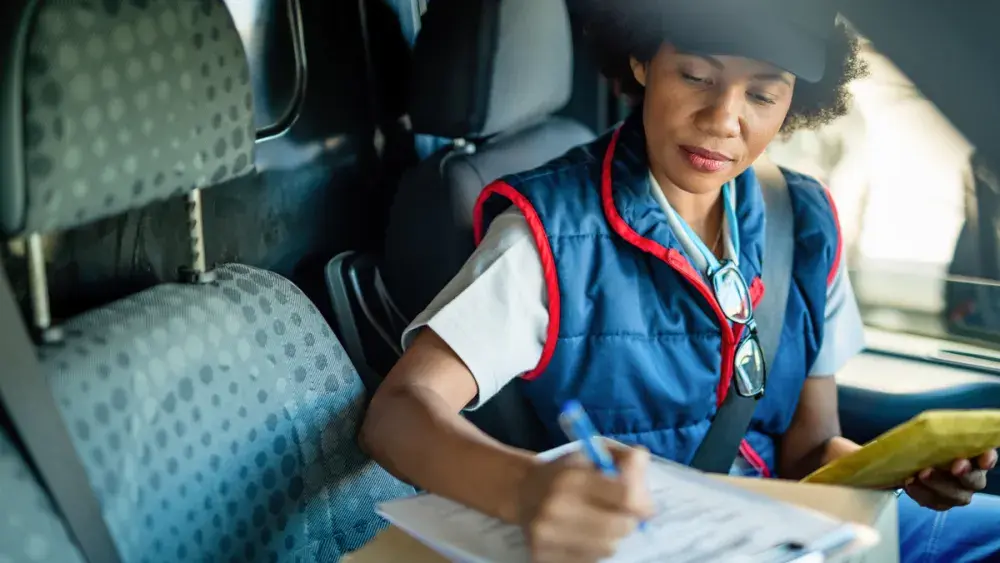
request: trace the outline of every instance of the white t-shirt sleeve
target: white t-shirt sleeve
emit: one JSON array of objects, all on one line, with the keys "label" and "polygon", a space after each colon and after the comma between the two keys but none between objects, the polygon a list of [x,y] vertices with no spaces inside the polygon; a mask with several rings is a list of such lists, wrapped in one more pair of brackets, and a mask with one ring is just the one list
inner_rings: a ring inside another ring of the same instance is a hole
[{"label": "white t-shirt sleeve", "polygon": [[405,330],[402,337],[403,348],[407,348],[421,328],[430,327],[459,356],[471,372],[478,386],[478,397],[466,409],[474,409],[488,401],[509,382],[536,367],[542,356],[548,325],[548,298],[540,256],[527,221],[515,206],[494,219],[481,243],[459,272]]},{"label": "white t-shirt sleeve", "polygon": [[828,288],[825,315],[824,337],[817,357],[810,371],[810,376],[833,376],[845,366],[851,359],[865,349],[864,326],[846,266],[846,260],[842,258],[833,281]]}]

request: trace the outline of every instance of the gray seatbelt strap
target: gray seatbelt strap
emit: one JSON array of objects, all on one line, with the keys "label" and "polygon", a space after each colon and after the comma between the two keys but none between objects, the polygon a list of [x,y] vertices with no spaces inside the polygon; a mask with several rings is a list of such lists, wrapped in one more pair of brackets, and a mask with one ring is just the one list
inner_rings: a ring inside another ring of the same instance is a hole
[{"label": "gray seatbelt strap", "polygon": [[754,312],[758,328],[758,334],[768,367],[772,365],[776,356],[785,319],[793,267],[794,243],[794,217],[786,180],[779,167],[763,156],[755,164],[754,169],[762,189],[766,211],[766,224],[764,258],[762,269],[762,280],[765,284],[765,295]]},{"label": "gray seatbelt strap", "polygon": [[[761,186],[766,209],[765,246],[763,255],[762,278],[766,288],[765,295],[754,311],[760,342],[768,370],[774,364],[787,306],[787,300],[791,281],[794,246],[794,218],[786,181],[780,169],[764,156],[754,164],[754,170]],[[725,400],[717,412],[690,465],[702,471],[725,474],[729,473],[750,423],[757,403],[755,399],[740,396],[735,390],[735,377]]]},{"label": "gray seatbelt strap", "polygon": [[[63,519],[87,563],[119,563],[120,558],[101,513],[100,505],[69,436],[36,356],[34,344],[25,326],[5,272],[0,261],[0,376],[0,402],[22,444],[29,461]],[[8,507],[15,512],[18,507]]]}]

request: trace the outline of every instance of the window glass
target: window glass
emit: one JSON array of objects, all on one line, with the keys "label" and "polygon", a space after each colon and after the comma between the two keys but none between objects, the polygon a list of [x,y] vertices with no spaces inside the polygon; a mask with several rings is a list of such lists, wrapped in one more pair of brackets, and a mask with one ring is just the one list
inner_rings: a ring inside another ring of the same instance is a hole
[{"label": "window glass", "polygon": [[[886,57],[866,42],[863,55],[870,65],[870,76],[851,85],[854,102],[849,115],[818,131],[801,131],[788,138],[776,140],[768,150],[777,163],[818,177],[829,187],[839,211],[846,258],[866,323],[880,328],[936,336],[970,336],[1000,344],[1000,324],[985,319],[994,282],[986,281],[979,269],[976,188],[977,179],[972,167],[974,148]],[[968,330],[970,322],[983,330]]]},{"label": "window glass", "polygon": [[251,78],[253,84],[255,108],[255,119],[258,131],[279,125],[294,106],[296,93],[296,62],[293,26],[288,3],[294,0],[225,0],[243,41],[249,62]]}]

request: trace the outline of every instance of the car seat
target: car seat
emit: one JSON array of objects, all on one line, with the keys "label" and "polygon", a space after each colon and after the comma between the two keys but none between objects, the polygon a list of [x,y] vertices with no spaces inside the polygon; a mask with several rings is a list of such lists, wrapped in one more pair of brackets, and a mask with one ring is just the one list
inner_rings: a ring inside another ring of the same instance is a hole
[{"label": "car seat", "polygon": [[568,103],[572,88],[573,51],[569,15],[564,0],[436,0],[428,6],[414,49],[408,113],[415,133],[453,141],[404,174],[391,208],[383,259],[348,251],[334,258],[327,268],[327,279],[334,305],[336,322],[354,362],[371,367],[371,387],[376,386],[401,353],[399,341],[403,329],[450,280],[473,251],[472,212],[477,195],[491,180],[538,166],[593,138],[593,133],[574,120],[553,115]]},{"label": "car seat", "polygon": [[[572,42],[569,15],[564,0],[436,0],[428,6],[415,46],[408,112],[416,133],[454,140],[404,175],[391,208],[383,260],[350,251],[334,258],[326,269],[338,327],[356,364],[367,366],[369,387],[372,391],[401,353],[399,342],[403,329],[455,275],[473,251],[472,212],[477,195],[490,182],[502,176],[536,167],[595,137],[592,132],[578,122],[553,115],[569,102],[572,88]],[[541,450],[537,423],[516,386],[511,385],[468,418],[505,443]]]},{"label": "car seat", "polygon": [[[243,45],[223,2],[91,2],[27,2],[14,14],[17,33],[8,39],[0,90],[2,121],[11,132],[0,146],[0,228],[4,240],[23,239],[34,268],[32,322],[46,338],[37,350],[43,372],[100,505],[105,522],[124,562],[182,561],[332,561],[363,544],[386,524],[373,511],[378,502],[414,493],[412,488],[391,477],[360,451],[355,439],[366,401],[364,387],[341,346],[313,304],[292,284],[276,274],[235,263],[206,268],[201,233],[200,191],[254,172],[253,102]],[[187,197],[190,216],[191,264],[182,283],[163,284],[62,322],[53,323],[46,316],[44,262],[39,241],[43,234],[62,231],[171,197]],[[0,517],[0,561],[78,561],[82,559],[8,429],[0,429],[0,489],[8,492],[4,519]]]}]

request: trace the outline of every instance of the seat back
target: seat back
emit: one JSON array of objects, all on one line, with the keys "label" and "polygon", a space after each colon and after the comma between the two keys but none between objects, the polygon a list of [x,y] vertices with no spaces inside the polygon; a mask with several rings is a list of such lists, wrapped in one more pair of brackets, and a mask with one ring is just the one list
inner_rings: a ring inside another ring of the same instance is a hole
[{"label": "seat back", "polygon": [[[569,17],[564,0],[437,0],[427,8],[415,46],[409,111],[415,132],[454,139],[454,143],[431,156],[403,177],[390,213],[382,273],[386,289],[398,309],[410,319],[420,312],[459,270],[474,249],[472,221],[474,203],[485,185],[499,177],[534,168],[593,138],[593,132],[573,120],[554,116],[570,99],[572,87],[572,43]],[[515,384],[469,417],[488,433],[508,443],[538,449],[539,424]]]},{"label": "seat back", "polygon": [[502,176],[536,167],[593,138],[593,133],[577,122],[552,115],[568,102],[572,91],[572,43],[569,17],[564,0],[437,0],[427,8],[415,46],[410,98],[410,115],[415,133],[455,139],[452,145],[440,150],[403,176],[390,213],[382,271],[387,289],[402,312],[413,319],[457,272],[473,250],[472,213],[475,200],[485,185]]},{"label": "seat back", "polygon": [[[385,524],[373,511],[379,501],[414,493],[367,458],[355,442],[365,403],[364,387],[340,345],[314,305],[290,282],[272,273],[241,265],[224,265],[205,272],[200,227],[199,190],[254,172],[253,101],[242,43],[223,2],[31,2],[15,15],[19,33],[4,61],[2,120],[20,134],[0,147],[0,232],[33,241],[41,234],[71,228],[172,196],[188,196],[191,217],[193,283],[163,284],[58,324],[50,342],[37,349],[44,373],[102,508],[103,517],[124,561],[333,561],[367,541]],[[8,504],[7,518],[0,518],[0,556],[16,561],[80,559],[50,504],[0,429],[0,490],[18,490],[26,505]],[[35,295],[44,298],[44,276],[34,277]],[[45,329],[48,322],[36,301],[34,320]]]}]

